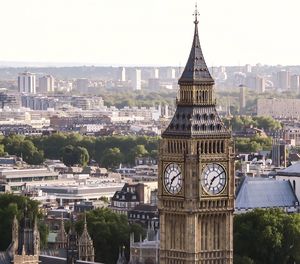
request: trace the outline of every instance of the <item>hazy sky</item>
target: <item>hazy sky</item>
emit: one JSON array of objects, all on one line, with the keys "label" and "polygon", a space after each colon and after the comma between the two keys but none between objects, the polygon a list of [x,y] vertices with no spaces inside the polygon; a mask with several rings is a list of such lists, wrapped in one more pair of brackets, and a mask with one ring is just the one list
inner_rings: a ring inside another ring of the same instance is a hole
[{"label": "hazy sky", "polygon": [[[184,66],[191,46],[193,30],[193,23],[194,0],[16,0],[0,0],[0,61],[20,61],[82,63],[89,63],[103,65],[165,65]],[[299,31],[300,17],[300,0],[197,0],[200,14],[199,25],[200,39],[208,66],[255,64],[259,62],[265,64],[278,64],[287,65],[300,64],[300,35]]]}]

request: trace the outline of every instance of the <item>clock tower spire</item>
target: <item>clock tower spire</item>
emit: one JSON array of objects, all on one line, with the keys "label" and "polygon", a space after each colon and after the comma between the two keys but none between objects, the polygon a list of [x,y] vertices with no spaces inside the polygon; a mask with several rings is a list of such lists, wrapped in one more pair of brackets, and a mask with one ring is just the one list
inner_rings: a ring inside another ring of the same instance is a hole
[{"label": "clock tower spire", "polygon": [[198,26],[198,11],[196,6],[194,23],[195,27],[192,46],[185,68],[178,82],[180,87],[176,103],[176,111],[170,123],[162,135],[159,152],[159,188],[158,195],[159,201],[158,205],[160,214],[160,264],[184,264],[188,263],[207,264],[232,264],[233,255],[232,240],[232,233],[234,201],[234,151],[231,133],[224,125],[216,110],[216,102],[214,88],[214,81],[205,62],[199,39]]}]

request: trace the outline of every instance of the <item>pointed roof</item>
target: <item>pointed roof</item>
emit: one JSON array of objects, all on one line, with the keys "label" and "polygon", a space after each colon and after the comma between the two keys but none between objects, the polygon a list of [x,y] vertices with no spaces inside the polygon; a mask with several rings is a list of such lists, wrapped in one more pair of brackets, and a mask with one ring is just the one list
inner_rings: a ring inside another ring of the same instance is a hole
[{"label": "pointed roof", "polygon": [[64,222],[63,217],[63,213],[61,213],[60,228],[56,237],[55,241],[60,244],[58,245],[61,246],[62,246],[63,243],[65,245],[67,242],[67,234],[65,230]]},{"label": "pointed roof", "polygon": [[210,74],[204,58],[199,39],[198,28],[198,16],[197,5],[194,16],[195,14],[195,22],[194,20],[195,27],[193,41],[192,46],[189,57],[184,70],[180,79],[179,80],[179,84],[184,83],[208,83],[213,85],[214,81]]},{"label": "pointed roof", "polygon": [[79,239],[79,245],[89,245],[93,246],[93,242],[88,232],[87,228],[86,213],[84,215],[84,227],[81,237]]},{"label": "pointed roof", "polygon": [[121,251],[121,248],[119,248],[119,256],[117,262],[117,264],[126,264],[127,262],[125,255],[125,246],[123,246]]},{"label": "pointed roof", "polygon": [[163,136],[173,136],[198,137],[206,137],[206,136],[219,138],[220,136],[229,137],[231,136],[230,132],[225,126],[222,120],[219,116],[214,106],[200,107],[181,106],[177,106],[176,111],[167,129],[163,132]]}]

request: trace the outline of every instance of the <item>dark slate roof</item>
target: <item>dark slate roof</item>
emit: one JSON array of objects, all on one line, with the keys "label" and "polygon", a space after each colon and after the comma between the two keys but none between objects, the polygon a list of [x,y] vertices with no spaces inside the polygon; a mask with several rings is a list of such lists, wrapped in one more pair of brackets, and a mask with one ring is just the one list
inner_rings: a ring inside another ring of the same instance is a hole
[{"label": "dark slate roof", "polygon": [[146,204],[142,203],[137,205],[130,211],[136,211],[151,212],[156,212],[158,210],[156,205]]},{"label": "dark slate roof", "polygon": [[207,136],[212,137],[216,136],[217,137],[223,136],[226,137],[230,137],[230,133],[228,129],[224,125],[217,112],[215,106],[182,106],[178,105],[175,113],[167,129],[163,132],[163,136],[174,136],[199,137],[203,137]]},{"label": "dark slate roof", "polygon": [[277,171],[277,175],[290,176],[300,176],[300,162],[298,162],[284,169]]},{"label": "dark slate roof", "polygon": [[294,207],[299,204],[299,202],[289,181],[284,181],[266,178],[255,178],[245,177],[245,178],[237,192],[236,203],[236,210],[262,208],[287,207]]},{"label": "dark slate roof", "polygon": [[116,201],[129,202],[138,202],[140,201],[139,196],[137,192],[118,191],[117,190],[112,198],[112,201]]},{"label": "dark slate roof", "polygon": [[[40,255],[39,259],[41,262],[41,264],[66,264],[67,262],[66,258],[57,257],[45,255]],[[98,262],[94,262],[86,261],[78,260],[77,259],[76,264],[102,264]],[[1,261],[0,263],[2,264]]]},{"label": "dark slate roof", "polygon": [[208,83],[213,85],[214,81],[210,74],[204,58],[199,39],[198,28],[198,23],[197,18],[194,23],[195,23],[195,28],[192,46],[189,57],[184,70],[180,79],[179,80],[179,84],[184,83]]}]

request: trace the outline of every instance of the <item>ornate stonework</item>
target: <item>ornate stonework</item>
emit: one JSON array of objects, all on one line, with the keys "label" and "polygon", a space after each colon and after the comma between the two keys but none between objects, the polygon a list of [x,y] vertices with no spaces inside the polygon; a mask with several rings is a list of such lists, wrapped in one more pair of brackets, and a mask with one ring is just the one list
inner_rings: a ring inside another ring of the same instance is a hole
[{"label": "ornate stonework", "polygon": [[27,263],[30,264],[36,264],[40,263],[39,259],[40,251],[40,235],[38,229],[38,222],[36,217],[33,228],[31,227],[31,223],[29,219],[26,214],[27,212],[25,211],[23,220],[20,226],[21,227],[19,230],[19,224],[15,215],[12,226],[12,242],[8,249],[10,258],[12,259],[10,263],[19,264]]},{"label": "ornate stonework", "polygon": [[216,110],[216,103],[214,89],[214,81],[211,76],[205,62],[200,44],[198,33],[197,10],[195,16],[195,29],[192,47],[185,69],[179,81],[180,86],[176,112],[165,132],[163,133],[159,151],[159,201],[158,205],[160,214],[160,264],[169,264],[173,263],[180,264],[188,263],[209,264],[232,264],[233,256],[232,234],[234,201],[234,152],[231,134],[224,125]]},{"label": "ornate stonework", "polygon": [[84,229],[82,234],[79,239],[78,246],[79,260],[94,262],[94,254],[95,256],[93,242],[88,232],[87,228],[86,213],[84,216]]}]

